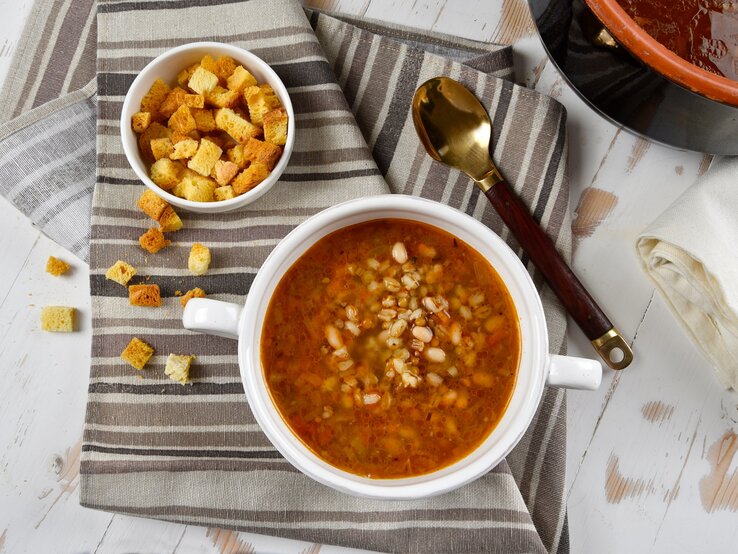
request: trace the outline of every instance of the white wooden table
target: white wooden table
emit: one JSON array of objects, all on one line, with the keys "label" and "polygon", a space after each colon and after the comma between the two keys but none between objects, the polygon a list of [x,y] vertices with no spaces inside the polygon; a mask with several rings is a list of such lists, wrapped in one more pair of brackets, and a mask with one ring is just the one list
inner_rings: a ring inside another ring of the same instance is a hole
[{"label": "white wooden table", "polygon": [[[708,366],[677,324],[640,269],[634,251],[634,236],[708,169],[710,158],[698,154],[679,152],[634,138],[592,113],[568,87],[548,61],[533,30],[525,0],[409,1],[377,0],[313,0],[313,6],[397,22],[480,40],[515,44],[517,80],[559,99],[568,109],[569,152],[576,245],[575,269],[625,335],[632,338],[637,362],[619,375],[608,371],[598,393],[569,393],[568,464],[568,499],[571,546],[574,553],[657,552],[736,552],[738,535],[738,439],[738,395],[720,390]],[[309,545],[234,532],[146,520],[84,509],[78,505],[79,460],[89,364],[90,310],[87,266],[38,232],[20,213],[0,198],[0,476],[0,552],[318,552]],[[22,26],[30,8],[31,0],[0,0],[0,79],[4,77]],[[60,303],[78,307],[82,316],[82,331],[71,336],[46,334],[38,330],[38,311],[43,305]],[[43,272],[49,254],[70,261],[75,267],[70,276],[54,280]],[[570,354],[592,356],[585,338],[572,324],[569,336]],[[337,552],[325,546],[320,552]]]}]

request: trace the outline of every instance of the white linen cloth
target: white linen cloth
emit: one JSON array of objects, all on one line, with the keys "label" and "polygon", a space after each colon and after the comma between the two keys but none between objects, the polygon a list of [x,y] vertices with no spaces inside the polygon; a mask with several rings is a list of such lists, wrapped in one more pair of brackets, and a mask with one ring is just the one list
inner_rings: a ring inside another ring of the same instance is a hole
[{"label": "white linen cloth", "polygon": [[710,170],[639,235],[635,245],[643,268],[667,301],[673,313],[714,368],[717,378],[724,387],[738,391],[738,158],[725,158],[714,161]]}]

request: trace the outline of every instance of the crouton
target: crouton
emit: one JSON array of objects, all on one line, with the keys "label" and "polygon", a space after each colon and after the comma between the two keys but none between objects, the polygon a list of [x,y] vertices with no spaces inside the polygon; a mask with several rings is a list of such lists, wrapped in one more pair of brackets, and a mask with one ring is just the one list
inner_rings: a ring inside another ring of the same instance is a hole
[{"label": "crouton", "polygon": [[257,85],[257,81],[251,73],[242,66],[237,66],[232,73],[227,79],[227,88],[234,91],[241,92],[245,87]]},{"label": "crouton", "polygon": [[263,120],[264,137],[266,141],[280,146],[284,146],[287,138],[288,118],[287,111],[283,108],[278,108],[265,114]]},{"label": "crouton", "polygon": [[142,99],[140,105],[140,112],[149,112],[150,114],[154,114],[158,113],[161,105],[170,91],[170,87],[162,79],[157,79],[152,85],[147,93]]},{"label": "crouton", "polygon": [[129,286],[129,301],[131,305],[145,307],[156,307],[161,306],[161,298],[159,286],[154,284],[137,284]]},{"label": "crouton", "polygon": [[238,101],[240,96],[238,91],[229,90],[217,85],[214,89],[206,94],[206,100],[214,106],[220,108],[233,107]]},{"label": "crouton", "polygon": [[280,102],[273,90],[269,85],[263,85],[261,86],[249,86],[243,89],[243,97],[248,107],[250,118],[253,124],[261,126],[263,121],[263,116],[268,112],[281,106]]},{"label": "crouton", "polygon": [[199,147],[196,153],[187,164],[190,169],[199,173],[204,176],[209,176],[215,164],[220,158],[223,150],[211,140],[203,139],[200,143]]},{"label": "crouton", "polygon": [[132,117],[132,127],[135,133],[141,133],[145,131],[151,123],[152,119],[151,113],[147,112],[136,112]]},{"label": "crouton", "polygon": [[209,267],[211,260],[211,254],[209,249],[200,243],[194,243],[191,249],[188,260],[188,267],[191,272],[196,275],[202,275],[206,273]]},{"label": "crouton", "polygon": [[231,199],[235,197],[235,193],[232,186],[228,185],[224,186],[217,187],[214,191],[214,197],[215,201],[222,201]]},{"label": "crouton", "polygon": [[188,83],[190,79],[196,70],[200,65],[199,63],[195,63],[178,73],[177,78],[177,82],[180,87],[188,87]]},{"label": "crouton", "polygon": [[253,188],[263,181],[269,175],[269,171],[265,164],[259,162],[255,162],[236,176],[231,182],[234,192],[238,195],[242,194]]},{"label": "crouton", "polygon": [[57,306],[48,306],[42,308],[40,321],[42,330],[50,332],[74,332],[75,308],[71,307]]},{"label": "crouton", "polygon": [[212,132],[216,128],[213,114],[211,110],[207,109],[202,109],[192,108],[191,112],[196,122],[196,130],[202,132]]},{"label": "crouton", "polygon": [[205,99],[203,95],[195,94],[186,94],[183,99],[184,104],[191,108],[200,109],[204,108],[205,104]]},{"label": "crouton", "polygon": [[198,147],[198,141],[194,140],[190,138],[186,138],[175,143],[173,153],[169,157],[173,160],[188,159],[196,154]]},{"label": "crouton", "polygon": [[230,76],[231,76],[238,66],[235,60],[229,56],[223,55],[218,58],[217,63],[217,69],[216,73],[221,79],[225,81]]},{"label": "crouton", "polygon": [[238,167],[234,162],[219,160],[215,164],[213,170],[214,177],[217,183],[222,186],[227,185],[239,171]]},{"label": "crouton", "polygon": [[69,271],[70,265],[63,261],[53,256],[50,256],[47,261],[46,268],[46,272],[54,276],[60,276]]},{"label": "crouton", "polygon": [[171,241],[165,238],[160,228],[152,227],[142,235],[139,238],[139,243],[142,248],[150,253],[155,253],[171,244]]},{"label": "crouton", "polygon": [[143,370],[145,366],[154,353],[155,352],[154,348],[136,337],[133,337],[126,347],[121,353],[121,358],[126,362],[138,370]]},{"label": "crouton", "polygon": [[213,180],[208,177],[203,176],[193,172],[193,174],[189,174],[184,176],[181,182],[181,194],[185,199],[198,202],[210,202],[214,201],[214,191],[217,185]]},{"label": "crouton", "polygon": [[136,275],[137,271],[135,268],[126,262],[118,259],[112,266],[108,268],[105,275],[106,279],[115,281],[121,285],[126,286],[132,277]]},{"label": "crouton", "polygon": [[213,57],[209,55],[204,55],[200,62],[200,66],[204,69],[212,73],[217,76],[220,70],[217,61]]},{"label": "crouton", "polygon": [[173,131],[179,132],[183,134],[186,134],[196,130],[196,122],[190,111],[189,107],[183,104],[173,113],[168,122],[168,127]]},{"label": "crouton", "polygon": [[188,94],[188,92],[182,88],[176,87],[170,91],[159,109],[159,113],[166,118],[171,117],[185,102],[185,98]]},{"label": "crouton", "polygon": [[159,123],[154,120],[148,127],[139,137],[139,147],[144,157],[150,161],[155,161],[151,148],[151,141],[160,138],[171,137],[171,131]]},{"label": "crouton", "polygon": [[164,190],[169,191],[179,182],[184,168],[180,163],[167,158],[161,158],[153,164],[150,169],[150,177],[154,183]]},{"label": "crouton", "polygon": [[244,154],[244,144],[237,144],[226,152],[228,160],[232,162],[237,165],[239,169],[245,169],[250,164],[250,160],[247,159]]},{"label": "crouton", "polygon": [[198,287],[190,290],[183,296],[180,299],[181,306],[184,308],[191,298],[203,298],[207,295],[204,290]]},{"label": "crouton", "polygon": [[[273,170],[279,159],[281,157],[282,151],[280,147],[269,142],[265,142],[254,138],[249,138],[243,146],[243,154],[245,158],[252,162],[260,162],[267,166],[269,171]],[[265,127],[266,130],[266,122]]]},{"label": "crouton", "polygon": [[162,232],[174,232],[179,230],[184,226],[180,218],[171,206],[167,206],[158,221]]},{"label": "crouton", "polygon": [[261,134],[261,129],[251,123],[247,120],[241,117],[232,110],[228,108],[223,108],[215,111],[215,122],[217,127],[227,133],[239,143],[244,143],[250,138],[255,137]]},{"label": "crouton", "polygon": [[153,156],[155,160],[168,157],[174,151],[174,147],[170,138],[166,137],[155,139],[150,142],[150,143]]},{"label": "crouton", "polygon": [[200,137],[201,139],[200,133],[196,130],[186,133],[182,133],[178,131],[172,131],[170,136],[171,142],[175,145],[180,142],[187,140],[193,140],[199,143]]},{"label": "crouton", "polygon": [[219,82],[218,76],[199,65],[193,73],[188,82],[188,87],[197,93],[205,96],[217,86]]},{"label": "crouton", "polygon": [[191,366],[194,356],[169,354],[165,366],[165,374],[172,380],[184,385],[189,382],[189,375]]},{"label": "crouton", "polygon": [[158,221],[164,210],[169,204],[164,200],[158,196],[151,190],[146,189],[137,202],[137,206],[153,220]]}]

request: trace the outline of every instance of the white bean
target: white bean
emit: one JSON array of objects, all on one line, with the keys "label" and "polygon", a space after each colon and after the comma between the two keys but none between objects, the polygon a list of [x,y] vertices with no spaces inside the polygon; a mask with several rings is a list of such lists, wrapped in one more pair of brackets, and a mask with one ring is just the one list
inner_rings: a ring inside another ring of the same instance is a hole
[{"label": "white bean", "polygon": [[431,347],[427,349],[424,352],[427,359],[432,362],[436,363],[440,363],[444,362],[446,358],[446,354],[441,348],[435,347]]},{"label": "white bean", "polygon": [[408,254],[405,246],[402,242],[398,242],[393,245],[392,252],[392,256],[396,262],[400,264],[404,264],[408,259]]},{"label": "white bean", "polygon": [[412,330],[412,333],[414,337],[425,343],[430,343],[433,337],[433,331],[428,327],[415,326]]},{"label": "white bean", "polygon": [[343,342],[340,333],[336,327],[332,325],[327,325],[325,328],[325,336],[328,342],[333,348],[337,350],[343,347]]},{"label": "white bean", "polygon": [[380,401],[381,400],[381,396],[379,394],[375,393],[371,393],[367,394],[363,394],[363,402],[365,405],[369,405],[374,404]]},{"label": "white bean", "polygon": [[355,336],[359,336],[361,332],[361,331],[360,327],[353,321],[349,321],[345,323],[345,328]]}]

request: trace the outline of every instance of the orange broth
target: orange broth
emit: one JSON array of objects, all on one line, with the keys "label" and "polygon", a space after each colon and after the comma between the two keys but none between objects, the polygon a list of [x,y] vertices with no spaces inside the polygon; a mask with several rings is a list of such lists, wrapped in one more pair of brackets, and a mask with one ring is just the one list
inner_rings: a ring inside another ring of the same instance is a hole
[{"label": "orange broth", "polygon": [[270,302],[262,331],[261,358],[267,385],[278,411],[297,437],[321,459],[347,472],[372,478],[403,478],[433,472],[460,460],[484,441],[501,419],[512,395],[519,363],[521,342],[516,310],[505,285],[490,264],[475,249],[440,229],[414,221],[383,219],[354,225],[325,236],[301,256],[281,279]]}]

